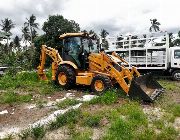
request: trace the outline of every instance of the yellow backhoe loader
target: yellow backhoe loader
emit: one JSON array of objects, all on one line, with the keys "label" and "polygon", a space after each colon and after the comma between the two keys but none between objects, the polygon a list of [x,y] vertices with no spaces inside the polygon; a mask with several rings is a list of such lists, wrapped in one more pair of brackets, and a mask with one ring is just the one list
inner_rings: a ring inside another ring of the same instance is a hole
[{"label": "yellow backhoe loader", "polygon": [[89,34],[85,33],[67,33],[59,36],[59,38],[63,40],[63,46],[59,52],[56,49],[45,46],[47,45],[42,45],[40,60],[40,64],[38,67],[38,75],[41,80],[48,80],[44,71],[44,66],[46,58],[46,55],[50,56],[53,60],[52,65],[52,80],[57,82],[60,86],[65,88],[69,88],[74,85],[89,85],[93,92],[102,92],[113,87],[113,85],[118,84],[125,92],[129,97],[152,102],[163,90],[162,86],[156,81],[152,79],[151,75],[140,76],[140,74],[134,66],[130,70],[122,65],[122,62],[127,63],[126,61],[119,57],[116,53],[112,53],[112,55],[108,55],[101,51],[100,52],[100,47],[97,42],[97,40],[93,39]]}]

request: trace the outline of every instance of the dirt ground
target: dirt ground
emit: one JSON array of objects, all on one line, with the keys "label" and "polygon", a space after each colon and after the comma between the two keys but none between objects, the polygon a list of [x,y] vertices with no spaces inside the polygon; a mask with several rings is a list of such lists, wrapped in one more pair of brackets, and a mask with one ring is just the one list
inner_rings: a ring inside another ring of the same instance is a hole
[{"label": "dirt ground", "polygon": [[[64,98],[69,94],[74,98],[81,98],[84,94],[82,90],[69,90],[67,91],[63,91],[57,92],[51,95],[44,96],[34,95],[33,98],[34,102],[30,103],[15,104],[11,105],[7,104],[0,105],[0,112],[1,112],[5,110],[9,113],[1,114],[0,115],[0,134],[3,134],[4,132],[9,130],[13,128],[22,128],[20,129],[26,128],[31,124],[32,124],[44,117],[47,116],[56,110],[58,110],[57,109],[54,104],[57,100],[60,100]],[[173,99],[176,103],[180,104],[180,100],[179,91],[173,91],[167,94],[172,97],[170,98]],[[35,103],[36,100],[46,101],[46,105],[43,107],[38,107]],[[48,135],[54,135],[51,137],[57,138],[56,134],[62,135],[62,138],[65,130],[61,131],[57,130],[57,132],[54,132]],[[120,103],[115,105],[117,105],[127,102],[121,98],[120,98],[118,102]],[[146,105],[142,104],[142,107],[145,108],[151,108],[152,105],[150,104]],[[95,108],[99,108],[98,104],[92,107],[94,108],[90,108],[88,109],[92,111],[97,109]],[[180,88],[180,83],[176,83],[178,87],[179,86]],[[179,123],[179,120],[177,120],[177,123]],[[47,135],[46,133],[46,137],[48,137]],[[0,138],[1,140],[1,136]]]}]

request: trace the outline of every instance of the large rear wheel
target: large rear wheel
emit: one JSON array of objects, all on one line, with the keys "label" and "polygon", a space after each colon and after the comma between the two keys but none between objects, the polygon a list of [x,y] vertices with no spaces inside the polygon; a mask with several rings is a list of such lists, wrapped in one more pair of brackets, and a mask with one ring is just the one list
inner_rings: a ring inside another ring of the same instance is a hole
[{"label": "large rear wheel", "polygon": [[101,93],[111,88],[112,86],[112,84],[110,78],[106,76],[100,75],[96,75],[93,79],[91,84],[91,88],[93,92]]},{"label": "large rear wheel", "polygon": [[62,87],[67,89],[71,87],[70,86],[76,85],[75,84],[75,78],[76,80],[75,72],[73,68],[67,65],[62,65],[64,66],[59,66],[56,76],[56,80],[58,84]]}]

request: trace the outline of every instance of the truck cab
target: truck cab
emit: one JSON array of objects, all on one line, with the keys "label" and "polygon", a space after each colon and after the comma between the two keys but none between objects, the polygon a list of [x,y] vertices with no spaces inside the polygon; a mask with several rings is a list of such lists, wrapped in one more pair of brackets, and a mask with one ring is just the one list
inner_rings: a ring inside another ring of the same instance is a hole
[{"label": "truck cab", "polygon": [[180,47],[171,47],[169,53],[170,51],[170,71],[172,74],[173,79],[176,80],[180,80]]},{"label": "truck cab", "polygon": [[170,51],[171,55],[170,53],[171,58],[170,65],[171,63],[171,68],[179,68],[180,70],[180,47],[172,47],[171,46]]}]

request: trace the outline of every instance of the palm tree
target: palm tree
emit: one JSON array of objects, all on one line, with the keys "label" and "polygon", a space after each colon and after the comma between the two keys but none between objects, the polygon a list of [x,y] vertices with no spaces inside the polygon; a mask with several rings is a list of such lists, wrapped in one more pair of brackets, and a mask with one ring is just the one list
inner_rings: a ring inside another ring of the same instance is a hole
[{"label": "palm tree", "polygon": [[30,32],[28,27],[26,26],[25,25],[22,29],[22,31],[23,35],[22,33],[23,43],[24,41],[27,46],[27,42],[31,43],[29,42],[31,39]]},{"label": "palm tree", "polygon": [[[2,24],[0,24],[0,26],[1,26],[3,31],[7,34],[7,39],[6,37],[7,41],[7,45],[8,49],[9,49],[9,45],[8,41],[10,36],[11,36],[11,34],[10,30],[13,28],[14,28],[15,23],[14,25],[12,21],[13,20],[6,18],[3,20],[1,20]],[[11,50],[9,50],[9,51],[10,51]]]},{"label": "palm tree", "polygon": [[151,32],[154,30],[156,32],[160,30],[159,25],[162,25],[156,20],[158,19],[150,19],[151,23],[151,27],[149,29],[150,33]]},{"label": "palm tree", "polygon": [[108,49],[108,41],[106,39],[107,35],[109,35],[109,34],[105,29],[101,29],[100,35],[102,39],[102,47],[106,49]]},{"label": "palm tree", "polygon": [[34,38],[34,35],[37,35],[33,33],[37,30],[34,29],[38,29],[39,24],[37,23],[35,23],[36,18],[37,17],[32,14],[29,19],[27,18],[26,17],[27,21],[27,22],[24,23],[25,26],[29,28],[30,32],[30,43],[31,45]]},{"label": "palm tree", "polygon": [[105,39],[107,36],[108,35],[110,34],[104,29],[101,29],[100,36]]},{"label": "palm tree", "polygon": [[19,51],[20,51],[20,40],[19,36],[16,35],[13,41],[14,45],[14,48]]}]

